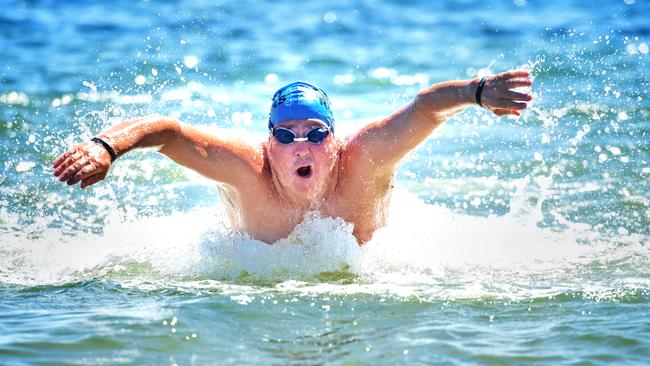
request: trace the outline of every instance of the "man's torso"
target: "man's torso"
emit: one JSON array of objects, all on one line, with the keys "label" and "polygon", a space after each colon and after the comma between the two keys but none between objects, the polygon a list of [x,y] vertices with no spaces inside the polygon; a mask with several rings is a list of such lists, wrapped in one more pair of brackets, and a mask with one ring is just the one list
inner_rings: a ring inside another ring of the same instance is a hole
[{"label": "man's torso", "polygon": [[256,239],[271,243],[288,236],[298,224],[302,222],[307,211],[314,210],[319,211],[321,215],[329,217],[339,217],[355,226],[353,233],[361,244],[371,239],[374,231],[386,224],[388,207],[392,185],[392,176],[381,184],[365,181],[360,177],[339,167],[338,180],[335,189],[326,195],[321,203],[307,210],[293,207],[289,202],[282,201],[273,184],[270,172],[262,172],[257,182],[253,182],[242,191],[228,186],[221,186],[220,192],[233,229],[239,231],[247,233]]}]

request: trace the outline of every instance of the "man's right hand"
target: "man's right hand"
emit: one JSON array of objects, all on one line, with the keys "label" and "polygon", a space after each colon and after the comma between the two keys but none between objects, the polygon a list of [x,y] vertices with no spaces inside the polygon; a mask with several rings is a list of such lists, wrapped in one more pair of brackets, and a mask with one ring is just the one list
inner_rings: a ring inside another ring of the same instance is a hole
[{"label": "man's right hand", "polygon": [[83,189],[104,179],[105,178],[112,163],[110,154],[104,147],[93,141],[88,141],[71,148],[54,161],[53,166],[53,174],[61,181],[67,181],[67,185],[73,185],[81,182],[81,188]]}]

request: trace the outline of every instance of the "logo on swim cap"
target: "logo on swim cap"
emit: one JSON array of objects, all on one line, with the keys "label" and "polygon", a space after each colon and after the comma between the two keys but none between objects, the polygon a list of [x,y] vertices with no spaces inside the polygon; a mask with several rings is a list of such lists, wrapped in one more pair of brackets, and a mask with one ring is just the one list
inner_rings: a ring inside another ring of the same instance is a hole
[{"label": "logo on swim cap", "polygon": [[299,119],[317,119],[329,126],[332,133],[334,128],[334,121],[330,106],[330,102],[325,92],[319,88],[311,84],[304,82],[295,82],[281,88],[274,94],[269,119],[268,128],[272,129],[278,124],[286,120]]}]

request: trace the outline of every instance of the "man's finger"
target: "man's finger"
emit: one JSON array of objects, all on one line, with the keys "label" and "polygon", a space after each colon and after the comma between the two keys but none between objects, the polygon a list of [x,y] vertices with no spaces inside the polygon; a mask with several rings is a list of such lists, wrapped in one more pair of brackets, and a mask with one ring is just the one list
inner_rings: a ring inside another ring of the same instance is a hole
[{"label": "man's finger", "polygon": [[96,174],[88,177],[82,180],[81,185],[80,187],[83,189],[100,181],[104,179],[104,175],[100,173],[101,174]]},{"label": "man's finger", "polygon": [[96,168],[90,163],[88,164],[87,164],[78,171],[68,180],[67,184],[69,185],[73,185],[86,178],[95,174],[96,174]]},{"label": "man's finger", "polygon": [[69,166],[63,171],[59,177],[60,182],[61,181],[67,181],[89,161],[85,157],[81,159],[76,161]]},{"label": "man's finger", "polygon": [[533,80],[529,78],[524,78],[526,79],[512,79],[506,80],[506,86],[510,89],[521,87],[528,87],[532,85],[533,84]]},{"label": "man's finger", "polygon": [[501,109],[498,108],[493,110],[493,112],[498,116],[512,115],[519,116],[522,114],[519,111],[515,110],[505,109]]},{"label": "man's finger", "polygon": [[517,101],[528,101],[532,100],[532,95],[526,93],[522,93],[510,90],[508,90],[503,93],[503,98],[504,98]]},{"label": "man's finger", "polygon": [[55,169],[61,164],[77,150],[75,149],[71,149],[67,151],[59,157],[53,162],[52,168]]},{"label": "man's finger", "polygon": [[511,71],[507,71],[501,74],[501,76],[508,78],[530,77],[530,72],[526,70],[513,70]]},{"label": "man's finger", "polygon": [[73,156],[69,156],[64,162],[59,165],[53,173],[55,176],[60,177],[66,169],[75,163],[78,159]]},{"label": "man's finger", "polygon": [[66,170],[69,166],[73,164],[81,158],[82,156],[79,152],[75,151],[65,159],[55,170],[53,174],[56,176],[60,176],[60,174]]},{"label": "man's finger", "polygon": [[52,164],[52,169],[56,169],[57,166],[64,161],[67,157],[69,153],[69,151],[68,151],[58,157]]},{"label": "man's finger", "polygon": [[498,103],[498,107],[497,108],[501,109],[522,110],[526,108],[527,108],[527,103],[521,102],[517,102],[510,100],[501,98]]}]

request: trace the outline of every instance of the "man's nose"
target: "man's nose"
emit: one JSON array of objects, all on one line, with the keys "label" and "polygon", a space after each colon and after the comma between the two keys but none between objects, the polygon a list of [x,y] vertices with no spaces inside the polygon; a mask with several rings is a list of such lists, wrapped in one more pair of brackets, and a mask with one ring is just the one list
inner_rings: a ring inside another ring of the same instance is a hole
[{"label": "man's nose", "polygon": [[308,145],[309,143],[305,141],[298,141],[293,143],[297,145],[294,151],[296,157],[305,157],[309,155],[310,153],[309,147]]}]

